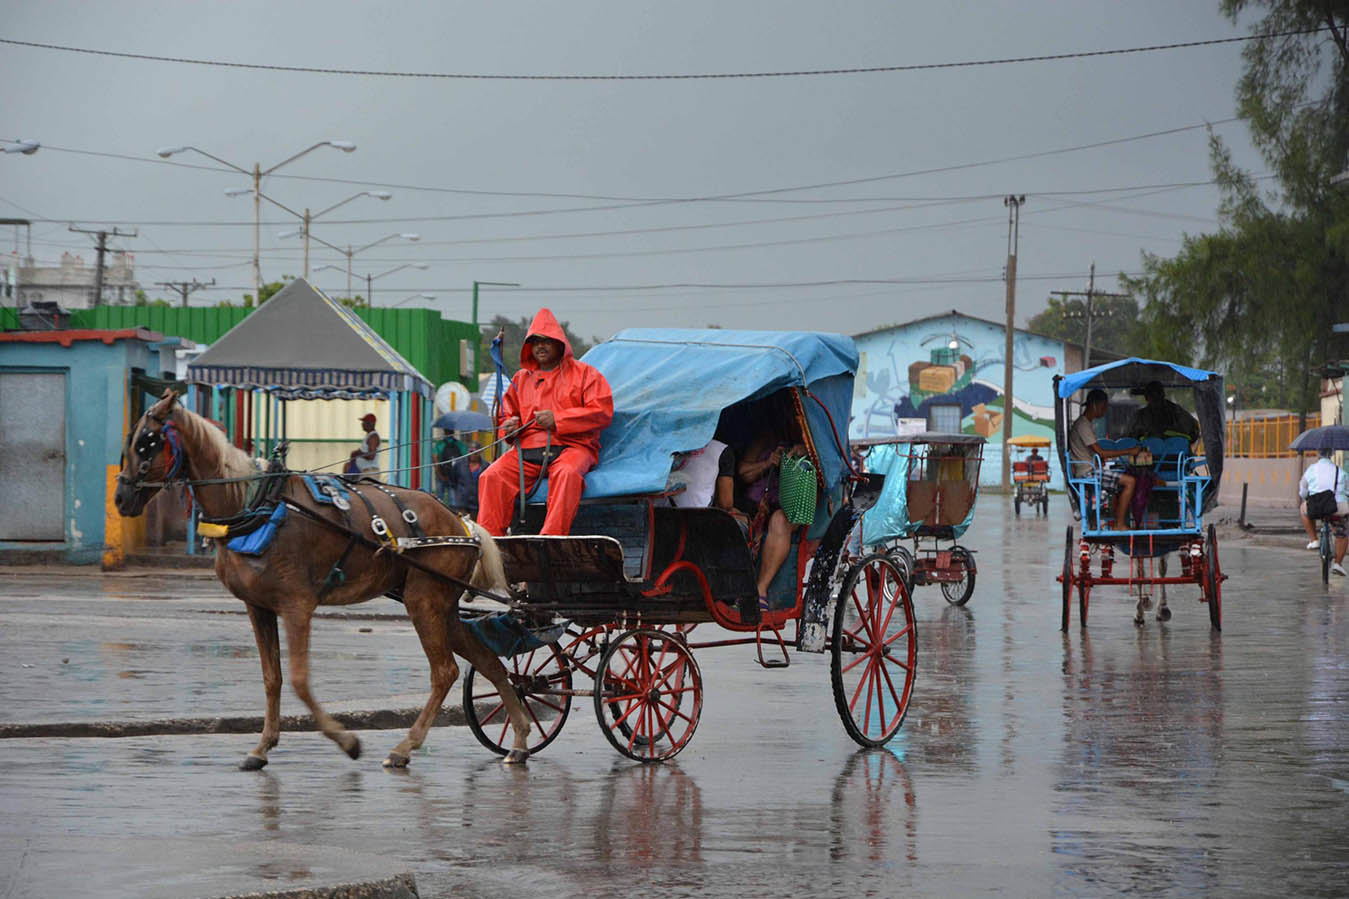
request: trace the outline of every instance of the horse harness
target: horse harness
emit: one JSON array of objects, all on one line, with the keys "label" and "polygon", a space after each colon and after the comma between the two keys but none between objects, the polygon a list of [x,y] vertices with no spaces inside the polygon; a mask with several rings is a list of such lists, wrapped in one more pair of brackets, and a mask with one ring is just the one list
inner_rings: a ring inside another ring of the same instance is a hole
[{"label": "horse harness", "polygon": [[166,484],[183,469],[185,456],[180,439],[170,417],[161,417],[147,411],[144,416],[160,423],[160,431],[142,430],[134,441],[128,440],[128,448],[134,449],[140,460],[135,478],[131,478],[119,471],[117,477],[118,481],[127,485],[135,491],[153,485],[145,481],[151,467],[151,461],[162,448],[169,454],[168,469],[162,478]]}]

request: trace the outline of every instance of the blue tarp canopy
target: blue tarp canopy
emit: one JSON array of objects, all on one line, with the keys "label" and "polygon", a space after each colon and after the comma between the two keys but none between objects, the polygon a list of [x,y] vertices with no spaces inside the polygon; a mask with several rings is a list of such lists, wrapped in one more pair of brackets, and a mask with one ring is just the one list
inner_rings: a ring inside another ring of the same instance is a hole
[{"label": "blue tarp canopy", "polygon": [[1136,357],[1132,357],[1063,376],[1058,383],[1058,398],[1067,398],[1082,388],[1099,388],[1142,387],[1152,381],[1160,381],[1166,388],[1187,386],[1217,378],[1217,373],[1164,361],[1147,360]]},{"label": "blue tarp canopy", "polygon": [[605,497],[656,492],[665,489],[674,453],[698,450],[713,438],[722,410],[739,402],[761,398],[787,387],[807,387],[825,406],[804,397],[804,405],[827,487],[838,485],[846,466],[838,444],[845,439],[859,354],[851,337],[829,333],[676,329],[628,329],[591,349],[583,359],[606,376],[614,394],[615,420],[602,434],[599,463],[586,477],[585,497]]},{"label": "blue tarp canopy", "polygon": [[[911,452],[911,443],[884,443],[873,447],[866,458],[867,472],[886,476],[882,491],[875,505],[863,514],[862,543],[871,546],[897,538],[909,538],[917,529],[920,523],[910,521],[908,516],[907,497]],[[975,504],[971,503],[970,509],[963,521],[953,526],[952,539],[957,539],[967,531],[973,521]],[[955,440],[954,435],[924,435],[922,442],[937,442],[944,436]],[[975,438],[980,445],[984,442],[982,438]]]}]

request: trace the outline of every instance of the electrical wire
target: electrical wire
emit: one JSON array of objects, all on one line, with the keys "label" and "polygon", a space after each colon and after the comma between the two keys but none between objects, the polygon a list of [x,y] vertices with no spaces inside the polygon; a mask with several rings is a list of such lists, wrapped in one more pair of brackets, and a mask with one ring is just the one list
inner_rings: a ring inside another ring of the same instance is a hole
[{"label": "electrical wire", "polygon": [[1104,57],[1257,41],[1319,33],[1329,29],[1315,28],[1272,33],[1112,49],[960,61],[882,66],[749,72],[664,74],[486,74],[392,71],[253,63],[126,52],[4,38],[0,38],[0,44],[61,52],[154,62],[259,71],[410,79],[516,81],[571,81],[575,82],[745,79],[890,73],[990,66]]}]

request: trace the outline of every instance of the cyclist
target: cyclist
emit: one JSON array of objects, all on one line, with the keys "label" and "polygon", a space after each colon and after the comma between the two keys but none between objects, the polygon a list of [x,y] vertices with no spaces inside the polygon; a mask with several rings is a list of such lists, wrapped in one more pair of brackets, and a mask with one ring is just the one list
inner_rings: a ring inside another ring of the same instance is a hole
[{"label": "cyclist", "polygon": [[1321,492],[1332,492],[1335,500],[1335,511],[1329,520],[1334,538],[1334,562],[1330,570],[1341,576],[1347,575],[1343,563],[1349,543],[1346,527],[1346,519],[1349,515],[1349,474],[1337,467],[1332,458],[1332,450],[1319,450],[1318,459],[1307,468],[1299,482],[1300,516],[1305,530],[1310,539],[1306,549],[1319,551],[1320,543],[1313,521],[1308,515],[1307,498]]}]

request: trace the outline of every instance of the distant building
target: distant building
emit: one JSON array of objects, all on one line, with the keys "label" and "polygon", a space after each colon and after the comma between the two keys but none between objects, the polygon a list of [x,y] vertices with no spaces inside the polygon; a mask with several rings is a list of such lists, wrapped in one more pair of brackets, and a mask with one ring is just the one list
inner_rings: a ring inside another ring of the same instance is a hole
[{"label": "distant building", "polygon": [[68,252],[63,252],[59,266],[37,265],[32,257],[27,257],[18,264],[17,281],[18,304],[22,306],[37,301],[55,302],[61,307],[68,310],[89,308],[95,305],[133,305],[136,300],[136,293],[140,286],[135,278],[133,254],[110,250],[105,254],[102,300],[95,304],[96,265],[85,263],[82,257]]},{"label": "distant building", "polygon": [[[976,434],[989,439],[981,480],[985,483],[1000,482],[1003,424],[1007,409],[1004,397],[1005,324],[952,311],[868,331],[855,336],[860,358],[848,431],[851,438],[882,437],[920,430]],[[1013,340],[1014,396],[1012,404],[1013,436],[1032,435],[1054,438],[1053,376],[1082,370],[1083,346],[1017,328]],[[1093,347],[1091,362],[1098,365],[1120,357]]]}]

